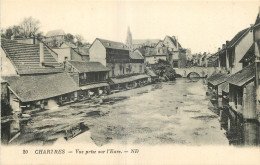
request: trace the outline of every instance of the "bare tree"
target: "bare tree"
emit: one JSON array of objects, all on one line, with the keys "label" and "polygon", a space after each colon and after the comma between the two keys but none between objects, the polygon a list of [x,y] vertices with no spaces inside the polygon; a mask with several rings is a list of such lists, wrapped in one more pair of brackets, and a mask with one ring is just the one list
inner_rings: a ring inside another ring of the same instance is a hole
[{"label": "bare tree", "polygon": [[40,24],[39,20],[36,19],[31,17],[27,17],[29,18],[24,18],[24,19],[20,24],[22,35],[26,37],[29,37],[33,35],[37,35],[37,33],[39,33]]}]

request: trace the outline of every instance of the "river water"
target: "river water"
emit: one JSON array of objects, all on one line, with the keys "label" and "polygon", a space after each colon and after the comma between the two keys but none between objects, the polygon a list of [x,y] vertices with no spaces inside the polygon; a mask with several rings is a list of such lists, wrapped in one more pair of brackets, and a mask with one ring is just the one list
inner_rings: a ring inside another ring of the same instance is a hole
[{"label": "river water", "polygon": [[[166,82],[154,84],[113,94],[106,97],[76,103],[43,111],[30,112],[30,118],[18,118],[6,123],[2,123],[2,142],[17,145],[22,145],[26,144],[35,145],[48,145],[77,142],[78,143],[91,143],[99,146],[103,146],[107,144],[125,144],[136,145],[143,144],[148,145],[171,144],[180,144],[197,146],[204,145],[220,145],[241,144],[256,145],[260,144],[259,139],[259,134],[260,130],[258,124],[240,124],[243,128],[238,130],[240,133],[227,136],[227,130],[221,127],[218,108],[214,106],[206,95],[207,87],[204,79],[179,79],[173,82]],[[243,132],[249,132],[247,135]]]}]

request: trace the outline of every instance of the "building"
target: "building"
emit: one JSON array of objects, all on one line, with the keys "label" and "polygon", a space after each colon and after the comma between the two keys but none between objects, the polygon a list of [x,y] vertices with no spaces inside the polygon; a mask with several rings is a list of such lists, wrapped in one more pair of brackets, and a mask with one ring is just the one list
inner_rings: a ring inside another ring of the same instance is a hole
[{"label": "building", "polygon": [[129,49],[123,43],[106,40],[97,38],[92,44],[90,48],[89,49],[90,60],[93,61],[97,61],[109,68],[110,72],[109,73],[110,80],[110,84],[112,84],[112,88],[120,88],[123,86],[128,86],[128,83],[137,81],[141,79],[148,79],[148,76],[145,75],[144,68],[144,60],[142,56],[140,54],[136,53],[130,53]]},{"label": "building", "polygon": [[71,76],[81,90],[78,93],[79,100],[90,98],[91,95],[98,95],[106,93],[106,94],[109,93],[109,89],[108,78],[109,68],[105,67],[105,66],[98,62],[94,62],[76,61],[67,61],[65,64],[65,69]]},{"label": "building", "polygon": [[227,43],[222,45],[222,49],[219,52],[219,66],[222,71],[225,71],[233,74],[237,72],[243,68],[242,63],[240,63],[240,61],[244,56],[248,50],[249,50],[253,43],[253,34],[252,30],[249,29],[251,28],[246,28],[236,34],[230,41],[226,41],[226,42]]},{"label": "building", "polygon": [[255,52],[254,50],[255,64],[255,68],[256,72],[255,76],[256,94],[256,111],[258,118],[258,122],[260,122],[260,82],[259,84],[260,80],[259,74],[260,72],[260,39],[260,9],[259,7],[259,12],[256,19],[255,23],[253,27],[253,34],[254,44]]},{"label": "building", "polygon": [[48,46],[55,47],[60,47],[63,43],[64,42],[66,33],[61,29],[57,29],[57,30],[48,31],[46,34],[44,41],[45,42],[46,42]]},{"label": "building", "polygon": [[229,84],[229,104],[234,112],[241,115],[244,119],[257,119],[255,95],[256,88],[255,87],[255,64],[251,64],[238,72],[232,75],[226,80]]},{"label": "building", "polygon": [[224,84],[226,80],[229,76],[228,74],[222,73],[217,73],[213,74],[207,79],[208,83],[208,87],[213,91],[213,95],[214,93],[217,97],[222,95],[222,93],[223,85],[221,84]]},{"label": "building", "polygon": [[[144,58],[145,63],[148,64],[153,64],[157,63],[160,59],[166,61],[168,60],[169,56],[169,52],[167,48],[165,47],[152,48],[150,47],[144,47],[142,48],[136,49],[135,52],[137,52],[143,56]],[[142,52],[143,54],[140,53]]]},{"label": "building", "polygon": [[168,62],[175,68],[185,68],[187,63],[187,59],[186,54],[190,54],[191,53],[190,50],[183,49],[179,42],[178,41],[177,37],[173,36],[172,37],[167,35],[168,36],[165,36],[164,40],[159,42],[158,43],[156,46],[157,49],[160,48],[166,47],[168,49],[169,55],[167,59]]},{"label": "building", "polygon": [[59,63],[63,63],[66,60],[73,60],[82,61],[80,60],[88,61],[88,58],[87,58],[79,53],[78,49],[76,48],[69,47],[65,47],[63,48],[52,48],[52,50],[56,52],[58,56],[57,60]]},{"label": "building", "polygon": [[39,42],[39,44],[34,44],[22,43],[21,41],[9,40],[1,39],[1,57],[5,64],[2,66],[3,72],[2,77],[8,84],[8,89],[10,93],[10,102],[11,108],[15,111],[21,111],[38,108],[42,109],[45,108],[51,108],[52,104],[61,105],[73,101],[77,100],[77,92],[79,89],[76,84],[71,77],[67,73],[63,73],[63,65],[57,62],[57,54],[54,52],[46,45],[42,42]]}]

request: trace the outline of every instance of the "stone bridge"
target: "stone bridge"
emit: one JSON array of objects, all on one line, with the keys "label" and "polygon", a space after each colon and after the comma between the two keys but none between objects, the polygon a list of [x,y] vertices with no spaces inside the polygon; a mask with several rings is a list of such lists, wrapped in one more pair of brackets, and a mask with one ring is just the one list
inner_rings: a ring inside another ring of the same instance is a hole
[{"label": "stone bridge", "polygon": [[214,72],[215,68],[213,67],[192,67],[190,68],[174,68],[176,72],[176,74],[182,77],[208,77]]}]

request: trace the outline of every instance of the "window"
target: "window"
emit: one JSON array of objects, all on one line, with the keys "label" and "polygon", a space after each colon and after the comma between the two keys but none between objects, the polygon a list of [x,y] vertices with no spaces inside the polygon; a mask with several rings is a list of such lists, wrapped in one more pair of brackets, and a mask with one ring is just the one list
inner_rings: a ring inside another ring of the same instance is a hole
[{"label": "window", "polygon": [[142,69],[143,69],[141,64],[139,67],[139,72],[142,73]]}]

